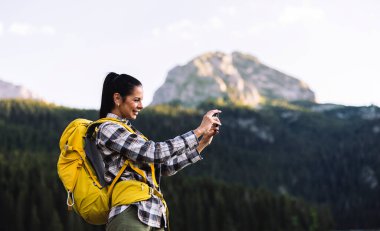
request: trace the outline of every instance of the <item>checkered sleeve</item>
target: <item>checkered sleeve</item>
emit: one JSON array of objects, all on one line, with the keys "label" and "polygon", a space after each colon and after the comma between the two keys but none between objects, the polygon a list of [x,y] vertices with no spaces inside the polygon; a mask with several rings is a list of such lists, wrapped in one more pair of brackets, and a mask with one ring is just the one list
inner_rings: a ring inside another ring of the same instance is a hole
[{"label": "checkered sleeve", "polygon": [[99,128],[97,143],[98,146],[102,147],[102,146],[126,156],[129,159],[136,162],[157,163],[163,163],[172,157],[178,155],[180,155],[187,150],[196,148],[198,145],[198,140],[193,131],[190,131],[184,134],[175,137],[175,138],[167,140],[163,142],[155,142],[150,140],[146,140],[140,136],[132,133],[122,126],[118,124],[110,122],[107,122],[102,124]]},{"label": "checkered sleeve", "polygon": [[175,174],[187,166],[196,162],[202,159],[202,158],[196,148],[192,149],[189,149],[185,152],[180,155],[177,155],[172,157],[162,164],[161,165],[161,174],[164,176],[170,176]]}]

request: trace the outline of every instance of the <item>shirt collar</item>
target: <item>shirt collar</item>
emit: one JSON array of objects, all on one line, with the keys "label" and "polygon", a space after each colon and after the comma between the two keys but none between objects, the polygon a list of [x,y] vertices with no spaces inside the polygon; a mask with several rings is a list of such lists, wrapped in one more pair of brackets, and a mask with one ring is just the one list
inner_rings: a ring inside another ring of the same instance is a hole
[{"label": "shirt collar", "polygon": [[117,115],[112,113],[108,113],[106,117],[109,118],[114,118],[120,120],[122,122],[128,124],[126,125],[131,125],[130,121],[124,118],[120,117]]}]

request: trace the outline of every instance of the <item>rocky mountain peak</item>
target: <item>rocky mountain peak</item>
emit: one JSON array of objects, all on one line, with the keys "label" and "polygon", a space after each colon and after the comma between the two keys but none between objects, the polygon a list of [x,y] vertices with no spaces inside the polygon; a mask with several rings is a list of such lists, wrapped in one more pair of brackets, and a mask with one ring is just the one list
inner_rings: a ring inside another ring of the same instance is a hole
[{"label": "rocky mountain peak", "polygon": [[40,99],[40,97],[39,96],[23,86],[15,85],[11,83],[1,80],[0,81],[0,99],[16,98],[27,99]]},{"label": "rocky mountain peak", "polygon": [[313,93],[306,84],[299,80],[271,68],[263,64],[255,57],[251,55],[238,52],[227,54],[220,52],[209,52],[196,57],[185,65],[176,67],[169,71],[165,82],[155,93],[153,98],[152,105],[173,102],[179,102],[184,105],[189,106],[195,106],[206,100],[220,100],[241,105],[256,106],[264,99],[279,99],[289,101],[302,100],[315,101],[315,97]]}]

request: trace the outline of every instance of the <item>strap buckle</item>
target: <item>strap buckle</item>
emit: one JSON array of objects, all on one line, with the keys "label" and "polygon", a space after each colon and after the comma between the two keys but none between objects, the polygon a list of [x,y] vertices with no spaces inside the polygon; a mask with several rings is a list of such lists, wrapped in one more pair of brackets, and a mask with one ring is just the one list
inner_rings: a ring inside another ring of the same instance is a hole
[{"label": "strap buckle", "polygon": [[151,187],[149,187],[149,193],[150,195],[154,195],[154,189]]},{"label": "strap buckle", "polygon": [[70,211],[71,209],[75,203],[74,198],[73,191],[72,193],[69,189],[67,192],[67,204]]}]

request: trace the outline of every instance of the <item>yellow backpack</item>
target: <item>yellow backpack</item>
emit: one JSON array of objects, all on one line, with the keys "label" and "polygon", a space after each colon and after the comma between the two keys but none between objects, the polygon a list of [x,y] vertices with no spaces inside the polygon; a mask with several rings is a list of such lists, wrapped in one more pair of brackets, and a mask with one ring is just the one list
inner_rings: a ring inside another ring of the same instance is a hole
[{"label": "yellow backpack", "polygon": [[[104,165],[100,154],[97,150],[94,140],[94,132],[100,124],[109,121],[120,124],[130,131],[134,133],[133,129],[116,119],[110,118],[103,118],[93,122],[86,119],[76,119],[68,125],[62,134],[59,145],[61,151],[57,165],[58,174],[67,192],[67,200],[68,210],[74,209],[86,222],[96,225],[101,225],[107,223],[108,215],[111,207],[124,204],[130,204],[135,202],[149,199],[153,194],[159,197],[163,202],[166,205],[161,193],[157,190],[158,186],[154,174],[154,167],[151,163],[151,168],[155,187],[151,188],[146,183],[146,177],[144,172],[133,165],[133,163],[127,160],[109,187],[104,180]],[[130,180],[117,183],[121,175],[128,165],[135,171],[143,177],[144,182]]]}]

